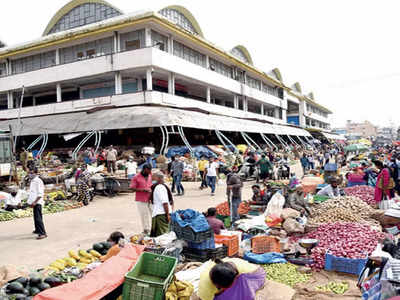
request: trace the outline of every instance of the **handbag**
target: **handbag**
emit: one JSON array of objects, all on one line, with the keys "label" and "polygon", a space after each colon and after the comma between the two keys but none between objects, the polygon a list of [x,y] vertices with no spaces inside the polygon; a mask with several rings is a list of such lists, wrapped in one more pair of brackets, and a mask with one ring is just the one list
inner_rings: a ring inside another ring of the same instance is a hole
[{"label": "handbag", "polygon": [[389,183],[385,188],[383,181],[383,177],[381,177],[378,183],[378,188],[382,189],[383,190],[390,190],[394,188],[395,187],[395,183],[393,178],[391,177],[390,176]]}]

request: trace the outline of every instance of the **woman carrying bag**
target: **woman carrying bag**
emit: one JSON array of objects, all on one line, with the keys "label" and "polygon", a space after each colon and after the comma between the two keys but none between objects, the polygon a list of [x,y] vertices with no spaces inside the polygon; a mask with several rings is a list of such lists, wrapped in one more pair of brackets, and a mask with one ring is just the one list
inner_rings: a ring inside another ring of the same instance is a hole
[{"label": "woman carrying bag", "polygon": [[389,169],[384,167],[383,163],[378,160],[372,161],[379,170],[379,175],[378,173],[375,189],[375,202],[379,204],[379,209],[386,210],[390,208],[393,202],[391,198],[392,193],[391,192],[395,185],[393,178],[391,177]]}]

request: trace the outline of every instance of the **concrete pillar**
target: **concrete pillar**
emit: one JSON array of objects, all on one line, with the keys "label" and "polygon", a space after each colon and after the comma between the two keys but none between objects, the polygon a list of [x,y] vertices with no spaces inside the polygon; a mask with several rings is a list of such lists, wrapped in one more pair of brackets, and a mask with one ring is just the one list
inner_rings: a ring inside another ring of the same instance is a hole
[{"label": "concrete pillar", "polygon": [[206,68],[209,69],[210,67],[210,62],[209,57],[210,56],[206,55]]},{"label": "concrete pillar", "polygon": [[115,73],[115,94],[117,95],[122,94],[122,76],[120,72],[118,71],[116,72]]},{"label": "concrete pillar", "polygon": [[299,126],[304,127],[306,126],[305,121],[305,103],[304,101],[300,101],[299,104]]},{"label": "concrete pillar", "polygon": [[59,65],[60,63],[60,49],[57,48],[55,52],[55,61],[56,65]]},{"label": "concrete pillar", "polygon": [[148,68],[146,71],[146,86],[147,86],[146,90],[151,91],[153,89],[152,82],[152,68]]},{"label": "concrete pillar", "polygon": [[12,104],[14,104],[13,93],[12,91],[8,91],[7,93],[8,103],[8,109],[12,109],[14,105]]},{"label": "concrete pillar", "polygon": [[279,107],[275,107],[274,110],[274,118],[280,119],[279,118],[279,110],[280,108]]},{"label": "concrete pillar", "polygon": [[118,31],[114,31],[113,39],[114,43],[114,53],[120,52],[120,35]]},{"label": "concrete pillar", "polygon": [[11,75],[10,61],[7,59],[5,63],[6,63],[6,74],[4,75]]},{"label": "concrete pillar", "polygon": [[211,90],[209,86],[207,86],[206,91],[206,97],[207,103],[211,103]]},{"label": "concrete pillar", "polygon": [[83,96],[83,89],[81,88],[79,88],[79,98],[81,99],[85,98]]},{"label": "concrete pillar", "polygon": [[174,95],[175,95],[175,74],[171,72],[169,72],[168,77],[168,93]]},{"label": "concrete pillar", "polygon": [[234,109],[238,109],[239,107],[239,96],[238,95],[234,95]]},{"label": "concrete pillar", "polygon": [[173,48],[174,42],[173,42],[174,40],[172,35],[169,35],[168,42],[168,53],[173,54],[174,52],[174,46]]},{"label": "concrete pillar", "polygon": [[245,96],[241,99],[243,99],[243,109],[246,113],[248,110],[248,100],[246,96]]},{"label": "concrete pillar", "polygon": [[36,98],[34,95],[32,98],[32,102],[33,106],[36,106]]},{"label": "concrete pillar", "polygon": [[261,115],[264,115],[264,104],[261,104]]},{"label": "concrete pillar", "polygon": [[143,91],[142,78],[138,78],[136,79],[137,81],[137,90],[139,91]]},{"label": "concrete pillar", "polygon": [[145,28],[145,47],[150,47],[152,46],[151,33],[151,29],[149,28]]},{"label": "concrete pillar", "polygon": [[286,109],[282,109],[282,119],[286,124],[287,120],[287,110]]},{"label": "concrete pillar", "polygon": [[57,102],[59,102],[57,103],[62,102],[62,92],[61,85],[59,82],[56,86]]}]

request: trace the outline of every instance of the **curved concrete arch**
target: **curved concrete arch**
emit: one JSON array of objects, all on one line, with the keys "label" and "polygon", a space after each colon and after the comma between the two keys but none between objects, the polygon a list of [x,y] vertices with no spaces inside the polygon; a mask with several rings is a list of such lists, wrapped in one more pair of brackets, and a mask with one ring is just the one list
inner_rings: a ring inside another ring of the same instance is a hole
[{"label": "curved concrete arch", "polygon": [[236,50],[241,52],[246,59],[246,61],[244,62],[250,63],[248,64],[253,65],[253,61],[251,56],[249,52],[245,46],[241,45],[238,45],[233,48],[232,47],[231,53]]},{"label": "curved concrete arch", "polygon": [[204,38],[204,35],[199,24],[193,15],[189,10],[182,6],[178,5],[170,5],[172,6],[163,7],[160,11],[164,9],[169,9],[178,11],[180,13],[186,17],[189,21],[195,30],[197,34],[203,38]]},{"label": "curved concrete arch", "polygon": [[302,93],[302,89],[300,84],[299,82],[295,82],[292,86],[292,90],[293,89],[299,93],[301,94]]},{"label": "curved concrete arch", "polygon": [[279,69],[280,68],[275,68],[271,70],[268,74],[272,76],[279,81],[282,82],[283,80],[281,73]]},{"label": "curved concrete arch", "polygon": [[119,9],[104,0],[72,0],[65,5],[60,9],[57,12],[52,18],[49,22],[44,31],[42,35],[43,36],[44,36],[48,35],[51,30],[57,23],[61,18],[73,9],[83,4],[91,3],[95,3],[102,4],[106,6],[110,7],[123,14],[123,12]]}]

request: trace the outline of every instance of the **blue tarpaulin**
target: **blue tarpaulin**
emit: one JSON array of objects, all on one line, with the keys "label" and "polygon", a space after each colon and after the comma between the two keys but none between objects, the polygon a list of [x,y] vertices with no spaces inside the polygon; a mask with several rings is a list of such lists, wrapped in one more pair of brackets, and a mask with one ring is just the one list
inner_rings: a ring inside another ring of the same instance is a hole
[{"label": "blue tarpaulin", "polygon": [[[208,158],[212,157],[216,157],[215,153],[211,151],[211,150],[204,146],[195,146],[197,147],[193,147],[194,155],[197,159],[199,159],[203,156],[207,157]],[[185,154],[190,152],[187,146],[175,146],[168,148],[168,150],[166,156],[169,158],[173,156],[178,155],[182,156]]]},{"label": "blue tarpaulin", "polygon": [[274,252],[270,252],[262,254],[256,254],[249,251],[245,253],[243,258],[248,261],[252,263],[261,264],[283,263],[287,263],[287,260],[285,259],[283,254]]},{"label": "blue tarpaulin", "polygon": [[188,209],[184,210],[179,210],[171,214],[171,220],[178,223],[180,227],[184,227],[189,226],[193,229],[194,232],[202,232],[206,231],[211,228],[210,227],[207,220],[204,215],[198,212],[191,209]]}]

